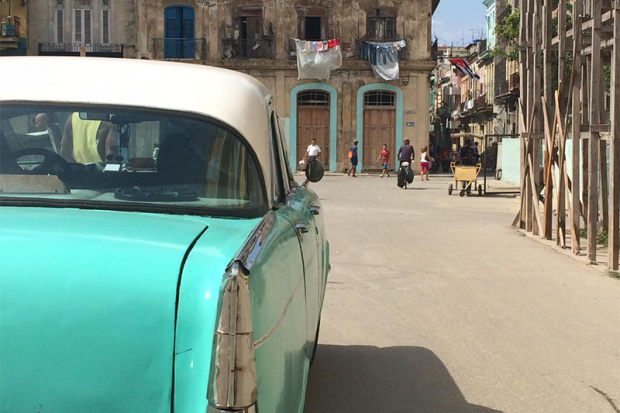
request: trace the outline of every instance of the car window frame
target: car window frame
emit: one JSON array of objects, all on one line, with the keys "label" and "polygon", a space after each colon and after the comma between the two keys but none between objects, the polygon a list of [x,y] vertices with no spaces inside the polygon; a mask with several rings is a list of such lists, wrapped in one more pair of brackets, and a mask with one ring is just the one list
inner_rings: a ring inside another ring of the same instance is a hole
[{"label": "car window frame", "polygon": [[281,144],[281,137],[279,132],[279,128],[277,112],[272,109],[269,116],[270,134],[272,153],[272,160],[274,168],[274,175],[276,179],[274,179],[274,192],[276,204],[283,204],[290,193],[291,189],[289,180],[285,178],[285,170],[283,156],[284,156]]},{"label": "car window frame", "polygon": [[276,114],[278,122],[277,122],[279,133],[281,149],[283,157],[283,162],[285,166],[286,175],[289,182],[291,188],[298,186],[297,182],[295,181],[294,177],[289,160],[289,153],[286,148],[287,148],[284,141],[284,135],[281,129],[281,118]]},{"label": "car window frame", "polygon": [[266,174],[265,167],[261,163],[255,150],[248,140],[233,126],[207,114],[196,112],[138,106],[71,102],[28,101],[16,100],[0,100],[0,112],[7,107],[15,108],[22,107],[26,109],[46,109],[60,111],[76,111],[75,108],[84,109],[91,108],[95,110],[108,111],[145,111],[156,115],[178,117],[192,119],[197,121],[210,123],[226,130],[238,139],[245,148],[255,164],[261,188],[262,198],[261,205],[246,210],[242,208],[214,208],[201,206],[197,207],[187,205],[181,206],[173,206],[160,203],[155,204],[137,203],[117,203],[113,202],[105,203],[85,201],[81,200],[61,201],[41,198],[1,197],[0,206],[28,206],[28,202],[37,207],[44,207],[47,202],[50,207],[74,207],[83,209],[106,210],[124,210],[138,212],[173,214],[185,214],[201,216],[215,216],[245,218],[257,218],[265,215],[270,208],[270,200],[266,183]]}]

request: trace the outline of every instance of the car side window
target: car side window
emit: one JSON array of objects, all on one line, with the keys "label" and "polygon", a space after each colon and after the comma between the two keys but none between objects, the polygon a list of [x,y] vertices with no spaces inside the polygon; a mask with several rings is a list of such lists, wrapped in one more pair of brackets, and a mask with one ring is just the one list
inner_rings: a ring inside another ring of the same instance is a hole
[{"label": "car side window", "polygon": [[271,117],[272,144],[273,152],[273,160],[275,165],[276,187],[276,200],[279,202],[283,202],[290,189],[290,184],[287,178],[285,180],[285,168],[283,162],[283,153],[281,143],[277,118],[275,112],[272,112]]}]

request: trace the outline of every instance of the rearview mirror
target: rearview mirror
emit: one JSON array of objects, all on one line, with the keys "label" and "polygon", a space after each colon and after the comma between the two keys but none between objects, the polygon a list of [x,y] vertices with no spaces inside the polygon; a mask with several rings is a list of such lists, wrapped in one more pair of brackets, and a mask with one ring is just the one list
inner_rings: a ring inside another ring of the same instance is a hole
[{"label": "rearview mirror", "polygon": [[305,170],[305,174],[308,181],[314,183],[319,182],[323,178],[325,171],[323,164],[319,160],[314,160],[309,162]]},{"label": "rearview mirror", "polygon": [[111,117],[109,113],[95,112],[79,112],[79,116],[81,120],[92,121],[100,121],[109,122]]}]

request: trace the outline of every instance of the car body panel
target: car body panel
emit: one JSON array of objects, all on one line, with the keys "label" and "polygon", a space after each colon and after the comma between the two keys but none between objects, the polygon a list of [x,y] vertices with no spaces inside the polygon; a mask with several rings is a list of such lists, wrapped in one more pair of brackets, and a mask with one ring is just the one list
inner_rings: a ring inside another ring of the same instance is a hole
[{"label": "car body panel", "polygon": [[0,216],[0,356],[2,363],[0,383],[1,412],[36,411],[69,413],[126,411],[152,413],[170,411],[176,294],[178,278],[184,255],[193,242],[208,226],[205,218],[154,214],[68,209],[3,207]]},{"label": "car body panel", "polygon": [[306,306],[305,301],[303,261],[298,237],[290,220],[291,209],[285,210],[281,208],[276,211],[276,222],[261,252],[250,273],[250,283],[258,381],[258,405],[261,412],[297,412],[303,407],[308,361],[305,350],[306,344]]},{"label": "car body panel", "polygon": [[261,219],[239,220],[212,218],[207,220],[210,229],[197,241],[188,257],[183,270],[179,300],[175,357],[175,411],[185,413],[206,413],[207,395],[210,366],[219,293],[224,273],[233,258],[255,227],[260,223]]},{"label": "car body panel", "polygon": [[[324,255],[324,229],[320,212],[321,203],[315,193],[306,189],[297,187],[291,195],[288,206],[296,212],[295,217],[298,221],[307,223],[309,227],[307,233],[303,234],[302,239],[304,264],[306,272],[305,280],[307,329],[306,333],[307,341],[307,352],[310,357],[315,348],[316,330],[320,317],[320,311],[323,297],[325,272]],[[318,207],[318,215],[313,214],[311,208]]]}]

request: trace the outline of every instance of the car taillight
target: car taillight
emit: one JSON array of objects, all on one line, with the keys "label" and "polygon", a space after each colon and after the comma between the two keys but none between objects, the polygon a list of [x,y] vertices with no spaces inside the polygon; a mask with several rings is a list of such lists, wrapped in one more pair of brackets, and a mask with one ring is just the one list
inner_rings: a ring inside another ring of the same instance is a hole
[{"label": "car taillight", "polygon": [[239,261],[234,261],[225,274],[220,293],[219,306],[215,332],[208,393],[209,407],[208,411],[212,412],[225,411],[238,411],[247,412],[254,411],[258,393],[252,320],[249,284],[249,273]]}]

